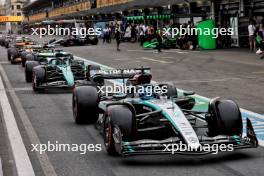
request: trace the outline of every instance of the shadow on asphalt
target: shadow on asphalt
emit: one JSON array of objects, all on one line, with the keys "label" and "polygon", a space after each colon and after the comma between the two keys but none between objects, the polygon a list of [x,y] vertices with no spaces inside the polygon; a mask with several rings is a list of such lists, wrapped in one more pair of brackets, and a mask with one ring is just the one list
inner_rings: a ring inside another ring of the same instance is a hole
[{"label": "shadow on asphalt", "polygon": [[236,152],[231,154],[229,153],[222,153],[218,155],[197,156],[187,156],[177,155],[171,156],[151,157],[153,156],[147,157],[145,155],[143,160],[141,156],[136,156],[132,158],[125,158],[125,159],[121,161],[121,164],[128,166],[142,166],[146,167],[147,166],[151,167],[156,166],[164,166],[162,167],[171,166],[199,166],[216,164],[235,161],[248,160],[252,158],[253,158],[257,157],[246,153],[238,152]]},{"label": "shadow on asphalt", "polygon": [[37,94],[68,94],[73,92],[73,89],[71,88],[46,88],[48,89],[38,91],[33,93]]}]

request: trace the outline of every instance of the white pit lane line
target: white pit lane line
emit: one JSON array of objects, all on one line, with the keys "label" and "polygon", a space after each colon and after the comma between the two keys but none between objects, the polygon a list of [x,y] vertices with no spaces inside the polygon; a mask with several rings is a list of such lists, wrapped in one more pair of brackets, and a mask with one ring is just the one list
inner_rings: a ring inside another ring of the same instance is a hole
[{"label": "white pit lane line", "polygon": [[[7,119],[7,122],[11,120],[12,124],[6,125],[7,132],[10,137],[9,140],[14,143],[12,147],[13,156],[15,159],[16,167],[19,172],[18,176],[35,176],[35,174],[24,144],[22,140],[21,134],[19,132],[14,115],[7,97],[5,93],[9,90],[13,90],[12,86],[1,64],[0,65],[0,100],[2,109],[6,111],[9,110],[8,113],[10,113],[3,116]],[[37,134],[26,113],[19,99],[14,91],[9,91],[11,99],[12,99],[25,129],[26,133],[29,138],[31,144],[41,144],[40,140],[37,135]],[[43,172],[45,176],[57,176],[55,170],[48,157],[47,153],[40,154],[39,152],[36,152],[36,155],[41,167]],[[2,81],[1,75],[6,84],[6,90]],[[4,100],[2,94],[6,96]],[[3,102],[5,106],[2,105]]]},{"label": "white pit lane line", "polygon": [[[256,127],[258,124],[257,129],[261,129],[261,131],[257,131],[255,128],[255,131],[257,135],[259,141],[259,145],[263,147],[264,147],[264,115],[258,114],[241,108],[241,112],[243,117],[243,121],[245,121],[245,117],[248,118],[250,118],[252,122],[254,127]],[[73,56],[77,59],[82,60],[88,64],[98,65],[102,67],[104,69],[115,69],[113,68],[99,63],[89,60],[88,60],[84,58],[76,56]],[[210,101],[210,99],[196,94],[195,96],[200,99],[206,101]],[[110,80],[111,83],[118,84],[122,84],[122,80],[120,83],[120,80]],[[180,90],[180,89],[178,90],[182,92],[185,90]],[[245,122],[244,125],[242,126],[245,126]],[[154,80],[153,82],[155,82]]]},{"label": "white pit lane line", "polygon": [[2,161],[0,157],[0,176],[3,176],[2,165]]},{"label": "white pit lane line", "polygon": [[[7,131],[8,139],[11,147],[12,153],[14,160],[18,176],[35,176],[35,174],[31,163],[24,144],[20,133],[10,104],[3,84],[2,77],[0,74],[0,104],[2,109],[3,115],[3,120],[5,127]],[[0,66],[0,70],[2,68],[1,64]]]}]

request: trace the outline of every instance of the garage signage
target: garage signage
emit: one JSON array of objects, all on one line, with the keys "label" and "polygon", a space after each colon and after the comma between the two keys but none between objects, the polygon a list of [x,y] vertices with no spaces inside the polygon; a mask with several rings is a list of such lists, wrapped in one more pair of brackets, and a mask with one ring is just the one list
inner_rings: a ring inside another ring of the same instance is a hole
[{"label": "garage signage", "polygon": [[0,22],[20,22],[24,19],[23,18],[22,16],[0,16]]}]

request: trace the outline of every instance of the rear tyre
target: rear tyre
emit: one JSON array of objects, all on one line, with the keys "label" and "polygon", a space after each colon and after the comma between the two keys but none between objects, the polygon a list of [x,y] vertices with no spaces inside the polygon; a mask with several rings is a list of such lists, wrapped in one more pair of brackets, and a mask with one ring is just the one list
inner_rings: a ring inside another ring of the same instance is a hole
[{"label": "rear tyre", "polygon": [[99,108],[98,110],[99,97],[96,88],[91,86],[79,86],[81,87],[76,87],[73,92],[72,103],[73,114],[75,121],[76,124],[82,124],[89,123],[87,124],[95,123],[99,116]]},{"label": "rear tyre", "polygon": [[13,48],[9,48],[8,47],[7,52],[8,61],[11,61],[11,52],[13,52]]},{"label": "rear tyre", "polygon": [[33,74],[33,68],[39,65],[40,64],[36,61],[27,61],[25,64],[25,79],[27,83],[32,82]]},{"label": "rear tyre", "polygon": [[22,52],[21,55],[21,66],[24,67],[25,67],[26,57],[28,53],[29,52]]},{"label": "rear tyre", "polygon": [[9,48],[9,43],[5,43],[5,48]]},{"label": "rear tyre", "polygon": [[30,53],[26,54],[26,55],[24,59],[22,59],[22,67],[25,67],[26,62],[29,61],[35,61],[35,55],[31,53]]},{"label": "rear tyre", "polygon": [[209,105],[209,113],[210,114],[206,115],[206,120],[208,124],[208,135],[210,136],[225,135],[231,136],[236,135],[241,136],[242,134],[243,127],[242,120],[242,116],[240,110],[238,106],[234,101],[230,100],[226,100],[220,99],[218,98],[211,101]]},{"label": "rear tyre", "polygon": [[15,64],[15,62],[16,64],[15,59],[19,57],[17,50],[15,48],[11,48],[7,50],[10,50],[8,52],[10,56],[10,58],[11,64]]},{"label": "rear tyre", "polygon": [[16,64],[16,60],[15,62],[16,58],[14,55],[11,55],[11,64]]},{"label": "rear tyre", "polygon": [[9,52],[7,55],[8,61],[11,61],[11,56]]},{"label": "rear tyre", "polygon": [[91,44],[93,45],[97,45],[99,41],[98,38],[95,38],[91,40]]},{"label": "rear tyre", "polygon": [[109,155],[117,155],[117,151],[115,145],[116,145],[114,140],[113,135],[115,132],[115,127],[119,128],[122,134],[122,139],[123,141],[127,141],[135,138],[136,136],[136,130],[137,130],[136,126],[136,122],[135,111],[131,108],[125,105],[113,105],[108,108],[105,120],[104,127],[104,133],[103,131],[104,137],[104,143],[107,151]]}]

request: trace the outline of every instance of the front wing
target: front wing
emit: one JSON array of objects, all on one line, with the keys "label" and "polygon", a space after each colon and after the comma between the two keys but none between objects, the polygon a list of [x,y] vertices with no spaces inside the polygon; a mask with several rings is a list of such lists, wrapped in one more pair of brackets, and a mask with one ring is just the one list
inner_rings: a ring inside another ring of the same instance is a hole
[{"label": "front wing", "polygon": [[141,140],[128,142],[122,141],[122,135],[118,132],[118,128],[113,136],[115,141],[115,145],[116,149],[120,155],[124,156],[139,155],[147,155],[164,154],[168,154],[175,155],[173,154],[190,155],[197,155],[216,154],[219,152],[224,152],[223,150],[219,150],[221,145],[225,144],[225,145],[229,147],[225,149],[225,152],[230,152],[239,149],[254,148],[258,147],[258,142],[250,120],[247,118],[247,134],[245,137],[220,135],[215,137],[210,137],[202,136],[198,137],[201,145],[200,148],[196,149],[184,148],[182,149],[178,148],[184,144],[181,138],[175,137],[163,140]]}]

